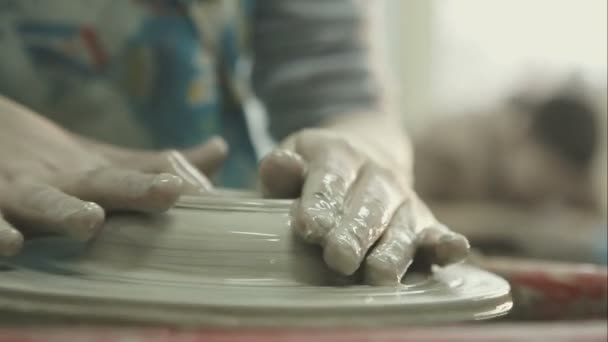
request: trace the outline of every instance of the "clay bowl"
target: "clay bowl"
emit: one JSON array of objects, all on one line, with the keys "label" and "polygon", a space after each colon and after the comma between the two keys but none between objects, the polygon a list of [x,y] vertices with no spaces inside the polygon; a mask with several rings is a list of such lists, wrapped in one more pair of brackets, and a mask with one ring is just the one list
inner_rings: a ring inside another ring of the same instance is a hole
[{"label": "clay bowl", "polygon": [[302,243],[294,234],[289,225],[291,201],[262,199],[231,193],[224,196],[183,197],[175,208],[165,214],[154,216],[124,214],[111,216],[99,236],[88,245],[57,237],[28,241],[22,255],[9,259],[0,259],[2,278],[0,285],[0,312],[31,314],[82,321],[103,321],[135,323],[156,323],[185,326],[375,326],[463,321],[485,319],[506,314],[512,306],[508,283],[499,277],[470,266],[458,265],[436,270],[432,275],[408,275],[402,284],[390,287],[374,287],[359,285],[357,277],[339,277],[324,265],[319,248]]}]

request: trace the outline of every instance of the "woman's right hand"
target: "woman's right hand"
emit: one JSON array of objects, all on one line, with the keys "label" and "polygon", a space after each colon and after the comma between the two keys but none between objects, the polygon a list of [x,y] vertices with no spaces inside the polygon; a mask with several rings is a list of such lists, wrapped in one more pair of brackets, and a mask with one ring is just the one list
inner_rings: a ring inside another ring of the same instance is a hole
[{"label": "woman's right hand", "polygon": [[180,152],[174,151],[152,152],[129,150],[88,140],[70,133],[24,107],[0,96],[0,256],[16,255],[22,247],[24,237],[45,234],[63,234],[85,241],[94,236],[101,228],[108,211],[134,211],[152,213],[165,211],[175,203],[181,194],[208,191],[212,184],[199,170],[208,175],[220,166],[227,154],[227,144],[220,138],[214,138],[195,148]]}]

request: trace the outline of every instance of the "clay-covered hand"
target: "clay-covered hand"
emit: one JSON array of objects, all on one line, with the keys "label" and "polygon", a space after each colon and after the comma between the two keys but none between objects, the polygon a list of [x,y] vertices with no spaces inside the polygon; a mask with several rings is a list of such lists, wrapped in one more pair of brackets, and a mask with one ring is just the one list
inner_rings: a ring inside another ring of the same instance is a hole
[{"label": "clay-covered hand", "polygon": [[362,267],[367,283],[375,285],[398,284],[416,255],[424,255],[429,264],[446,265],[463,260],[468,253],[469,245],[465,238],[438,222],[412,189],[405,177],[406,171],[393,167],[388,160],[382,162],[370,155],[369,150],[331,130],[303,130],[288,138],[282,148],[271,153],[261,162],[260,173],[263,185],[269,195],[281,197],[300,197],[294,204],[294,226],[299,235],[308,242],[322,245],[325,261],[330,268],[344,275],[350,275]]},{"label": "clay-covered hand", "polygon": [[65,234],[80,240],[88,240],[101,228],[107,211],[118,210],[128,210],[144,212],[159,212],[169,209],[182,193],[204,191],[210,187],[210,183],[196,168],[212,173],[224,159],[227,149],[223,140],[216,138],[197,148],[183,152],[171,151],[156,153],[128,150],[93,142],[69,133],[38,115],[15,103],[0,97],[0,256],[9,256],[18,253],[23,244],[24,236],[53,233]]}]

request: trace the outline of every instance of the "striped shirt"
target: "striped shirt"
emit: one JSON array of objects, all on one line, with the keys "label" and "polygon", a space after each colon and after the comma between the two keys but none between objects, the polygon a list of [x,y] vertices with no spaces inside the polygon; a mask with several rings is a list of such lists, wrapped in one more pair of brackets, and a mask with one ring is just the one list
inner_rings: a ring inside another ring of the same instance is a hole
[{"label": "striped shirt", "polygon": [[[256,162],[256,141],[266,134],[275,142],[302,128],[317,126],[332,116],[374,108],[378,104],[377,83],[371,67],[367,37],[369,3],[355,0],[101,0],[91,1],[69,0],[0,0],[0,93],[28,106],[74,132],[123,146],[158,149],[190,147],[214,135],[223,135],[231,147],[231,153],[218,181],[223,185],[240,187],[252,185]],[[250,99],[259,99],[258,113],[245,110]],[[269,125],[259,125],[264,118]]]}]

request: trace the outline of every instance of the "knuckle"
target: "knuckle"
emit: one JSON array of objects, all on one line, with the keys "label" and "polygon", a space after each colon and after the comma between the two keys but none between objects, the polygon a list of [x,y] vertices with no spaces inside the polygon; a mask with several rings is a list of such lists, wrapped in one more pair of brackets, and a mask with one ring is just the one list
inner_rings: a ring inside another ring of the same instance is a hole
[{"label": "knuckle", "polygon": [[139,195],[146,191],[150,182],[154,176],[147,175],[134,171],[128,171],[117,169],[97,169],[88,172],[87,177],[83,182],[92,182],[97,190],[116,192],[127,194]]},{"label": "knuckle", "polygon": [[313,194],[313,198],[320,200],[325,200],[329,201],[333,199],[344,197],[347,187],[348,182],[343,174],[336,170],[328,169],[326,173],[320,178],[319,190]]},{"label": "knuckle", "polygon": [[34,209],[39,209],[47,207],[50,204],[57,204],[58,202],[57,194],[56,193],[57,191],[51,188],[30,184],[24,184],[18,189],[23,192],[21,204],[26,207]]},{"label": "knuckle", "polygon": [[296,229],[299,233],[306,241],[315,243],[320,242],[325,236],[335,225],[336,220],[332,211],[327,207],[316,206],[310,207],[301,208],[296,214]]},{"label": "knuckle", "polygon": [[372,223],[366,222],[366,218],[357,217],[340,225],[340,236],[347,237],[352,240],[354,244],[367,250],[381,235],[383,230],[382,224],[378,222]]},{"label": "knuckle", "polygon": [[396,272],[399,267],[399,258],[397,255],[386,250],[382,251],[375,251],[368,256],[365,261],[366,267],[370,269],[378,271],[391,272]]},{"label": "knuckle", "polygon": [[309,214],[305,212],[302,212],[297,215],[296,223],[295,227],[294,227],[301,237],[306,241],[310,243],[314,243],[319,241],[320,235],[314,224],[314,218]]},{"label": "knuckle", "polygon": [[112,175],[111,169],[103,167],[104,168],[96,168],[89,170],[83,172],[77,175],[73,181],[68,180],[67,183],[77,189],[81,189],[90,187],[93,184],[101,183],[107,181],[107,178]]},{"label": "knuckle", "polygon": [[398,225],[400,226],[395,226],[386,232],[387,236],[386,237],[391,243],[391,245],[403,251],[414,247],[417,237],[414,231],[405,225]]},{"label": "knuckle", "polygon": [[397,181],[397,177],[393,171],[385,167],[381,166],[374,162],[368,161],[363,166],[363,170],[371,176],[375,176],[378,180],[387,184],[395,184]]},{"label": "knuckle", "polygon": [[369,195],[365,200],[364,204],[364,208],[362,208],[361,213],[357,215],[363,218],[375,214],[383,215],[385,213],[389,211],[388,206],[384,198],[376,195]]},{"label": "knuckle", "polygon": [[308,128],[300,131],[295,137],[296,146],[315,146],[321,148],[326,148],[329,146],[340,151],[340,152],[354,155],[358,155],[358,150],[349,140],[335,132],[319,128]]},{"label": "knuckle", "polygon": [[31,184],[26,186],[21,187],[22,195],[16,205],[21,206],[22,210],[26,210],[35,215],[42,215],[46,217],[59,219],[71,214],[76,210],[80,209],[81,204],[79,200],[63,193],[59,190],[52,187],[41,185],[35,185]]},{"label": "knuckle", "polygon": [[413,204],[411,199],[406,197],[402,202],[398,209],[393,215],[391,220],[391,224],[394,228],[395,233],[402,232],[410,234],[414,234],[414,230],[417,228],[418,222],[418,214],[414,212]]}]

